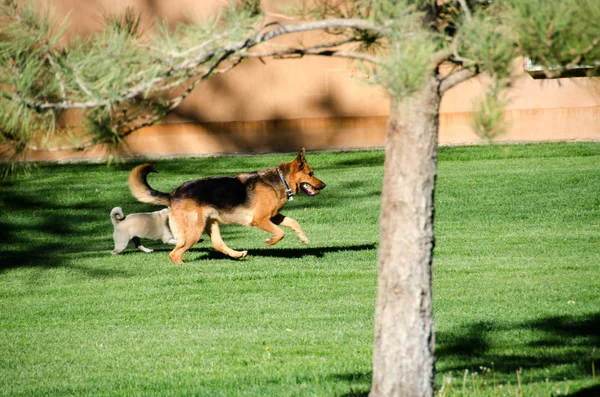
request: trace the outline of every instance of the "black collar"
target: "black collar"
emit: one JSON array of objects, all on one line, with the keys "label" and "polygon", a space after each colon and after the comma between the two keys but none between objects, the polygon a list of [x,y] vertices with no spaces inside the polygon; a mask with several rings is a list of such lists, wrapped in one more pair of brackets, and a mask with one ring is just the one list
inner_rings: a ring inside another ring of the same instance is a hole
[{"label": "black collar", "polygon": [[288,183],[284,177],[278,166],[277,168],[278,174],[285,187],[286,194],[288,202],[289,201],[293,201],[293,193]]}]

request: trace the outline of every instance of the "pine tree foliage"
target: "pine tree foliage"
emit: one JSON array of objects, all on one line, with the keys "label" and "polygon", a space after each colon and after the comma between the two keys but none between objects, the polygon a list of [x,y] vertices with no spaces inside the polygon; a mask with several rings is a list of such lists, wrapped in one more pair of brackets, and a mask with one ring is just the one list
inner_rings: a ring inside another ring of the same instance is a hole
[{"label": "pine tree foliage", "polygon": [[509,0],[503,6],[504,20],[511,28],[513,40],[518,47],[518,53],[531,57],[535,63],[541,65],[548,77],[558,77],[566,70],[571,69],[579,65],[589,65],[589,74],[594,75],[600,66],[600,25],[598,21],[600,17],[600,4],[594,0],[546,1],[527,1]]},{"label": "pine tree foliage", "polygon": [[[76,109],[84,115],[87,133],[73,147],[79,149],[99,144],[117,147],[127,135],[135,130],[158,121],[181,102],[198,82],[219,71],[217,67],[224,63],[236,51],[227,48],[231,44],[244,40],[256,22],[256,9],[233,6],[213,18],[179,26],[172,31],[166,24],[159,26],[154,37],[142,35],[140,17],[130,10],[121,15],[108,15],[105,21],[105,28],[97,34],[65,44],[61,40],[65,23],[57,24],[50,14],[37,14],[32,4],[22,5],[12,0],[5,0],[0,9],[4,12],[0,29],[3,39],[0,43],[0,93],[2,104],[0,115],[0,143],[8,144],[17,157],[32,148],[46,148],[50,137],[55,137],[57,121],[65,110]],[[165,95],[178,88],[184,88],[178,96]],[[63,129],[62,132],[73,138],[72,131]]]},{"label": "pine tree foliage", "polygon": [[[589,75],[595,75],[600,67],[600,4],[597,0],[531,1],[509,0],[365,0],[295,1],[289,9],[297,19],[289,23],[266,22],[259,0],[234,1],[214,16],[174,26],[159,22],[152,33],[143,31],[140,16],[130,9],[119,15],[106,15],[103,31],[84,38],[63,38],[68,18],[62,21],[24,1],[0,0],[0,145],[11,150],[16,160],[31,150],[81,149],[100,144],[116,148],[135,130],[156,123],[174,109],[206,78],[232,69],[246,59],[313,55],[346,58],[368,70],[373,82],[383,86],[392,97],[400,99],[412,96],[432,77],[439,81],[441,93],[470,77],[486,72],[492,81],[480,106],[476,131],[485,137],[496,135],[505,101],[497,97],[515,78],[513,67],[515,58],[527,56],[542,67],[547,77],[557,77],[584,64]],[[285,35],[318,30],[330,34],[321,43],[302,46],[271,45],[272,40]],[[58,126],[66,111],[77,112],[84,121],[84,134]]]}]

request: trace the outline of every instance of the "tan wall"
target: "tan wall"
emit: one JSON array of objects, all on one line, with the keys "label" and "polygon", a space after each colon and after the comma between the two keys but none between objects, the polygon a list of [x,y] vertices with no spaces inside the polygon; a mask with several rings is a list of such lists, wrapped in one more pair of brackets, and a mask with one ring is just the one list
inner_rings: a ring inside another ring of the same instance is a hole
[{"label": "tan wall", "polygon": [[[385,122],[389,104],[385,93],[378,87],[361,82],[360,74],[344,60],[313,58],[291,60],[268,60],[266,65],[258,61],[247,61],[229,73],[206,81],[161,125],[138,131],[128,138],[126,152],[155,155],[202,154],[237,152],[292,151],[303,145],[309,149],[379,147],[384,145]],[[581,78],[550,80],[534,80],[526,75],[515,84],[509,94],[512,100],[506,115],[511,127],[498,141],[594,140],[600,140],[600,79]],[[218,1],[195,0],[54,0],[52,4],[60,16],[69,13],[72,23],[69,33],[86,34],[98,28],[103,15],[129,6],[141,11],[150,21],[157,16],[175,21],[185,20],[189,17],[200,17],[216,10]],[[471,129],[471,114],[475,100],[482,92],[483,84],[480,79],[474,79],[450,90],[441,103],[440,144],[460,144],[481,142]],[[70,156],[81,157],[81,154],[59,153],[35,153],[31,159],[59,159]],[[267,11],[277,12],[273,0],[265,3]],[[93,150],[85,155],[94,157],[102,155],[102,150]]]},{"label": "tan wall", "polygon": [[[600,140],[600,78],[579,78],[544,80],[535,80],[525,74],[514,85],[507,94],[511,100],[505,116],[509,124],[507,133],[499,137],[497,141],[537,141],[560,140]],[[458,86],[446,94],[442,101],[440,131],[440,142],[448,144],[479,142],[470,125],[474,101],[483,93],[482,79],[473,79]]]}]

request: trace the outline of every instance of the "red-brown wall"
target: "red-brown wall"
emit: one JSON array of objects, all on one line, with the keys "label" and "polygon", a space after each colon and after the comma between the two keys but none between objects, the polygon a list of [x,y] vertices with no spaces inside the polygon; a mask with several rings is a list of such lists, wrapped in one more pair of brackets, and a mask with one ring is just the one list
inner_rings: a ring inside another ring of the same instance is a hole
[{"label": "red-brown wall", "polygon": [[[291,60],[267,60],[266,65],[258,61],[245,62],[227,74],[213,78],[200,85],[175,113],[159,125],[138,131],[128,138],[126,152],[134,154],[161,155],[187,155],[241,152],[292,151],[303,145],[309,149],[379,147],[385,144],[385,124],[389,103],[383,89],[365,82],[361,73],[344,59],[308,58]],[[525,74],[508,93],[511,101],[506,114],[510,126],[507,132],[496,140],[505,141],[600,140],[600,79],[580,78],[548,80],[535,80]],[[72,23],[68,34],[89,34],[100,27],[103,15],[130,7],[141,12],[148,21],[165,18],[173,22],[202,17],[215,11],[222,2],[202,0],[55,0],[50,3],[40,0],[40,5],[51,5],[59,16],[68,15]],[[456,87],[446,94],[441,105],[440,144],[460,144],[481,142],[471,129],[471,116],[475,101],[483,92],[483,79],[474,79]],[[30,158],[36,160],[82,157],[81,153],[56,152],[52,153],[33,153]],[[277,13],[276,1],[262,2],[267,12]],[[104,152],[98,148],[83,155],[90,157],[100,157]]]}]

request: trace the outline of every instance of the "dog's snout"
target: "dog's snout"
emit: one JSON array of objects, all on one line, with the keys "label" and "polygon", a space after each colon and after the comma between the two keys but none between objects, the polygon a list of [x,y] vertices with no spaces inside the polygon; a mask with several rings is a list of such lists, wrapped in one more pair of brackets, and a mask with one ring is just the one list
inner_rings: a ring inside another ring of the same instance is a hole
[{"label": "dog's snout", "polygon": [[325,183],[321,181],[320,184],[320,186],[318,188],[321,190],[325,188],[326,186],[326,184]]}]

